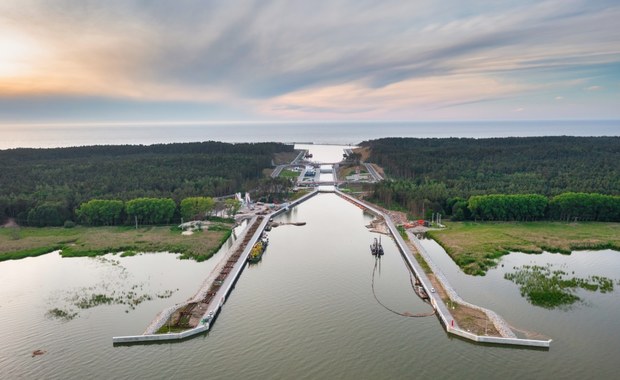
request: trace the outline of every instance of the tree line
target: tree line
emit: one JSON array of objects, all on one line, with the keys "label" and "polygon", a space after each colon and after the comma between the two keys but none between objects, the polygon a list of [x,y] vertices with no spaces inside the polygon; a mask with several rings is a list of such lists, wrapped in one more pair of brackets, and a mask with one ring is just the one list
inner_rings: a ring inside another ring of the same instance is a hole
[{"label": "tree line", "polygon": [[409,212],[412,216],[429,218],[434,211],[461,220],[475,218],[490,220],[532,220],[543,219],[618,220],[614,213],[616,198],[620,192],[620,137],[561,137],[497,138],[481,139],[447,138],[436,139],[388,138],[364,142],[360,144],[371,149],[368,161],[381,165],[390,180],[377,183],[371,196],[374,201],[385,206]]},{"label": "tree line", "polygon": [[[123,224],[137,224],[144,225],[169,224],[179,212],[184,221],[195,220],[201,220],[218,211],[226,211],[231,215],[235,214],[240,206],[240,202],[233,198],[229,198],[223,201],[216,200],[210,197],[189,197],[182,200],[178,206],[172,198],[137,198],[124,202],[120,200],[112,200],[94,199],[84,203],[76,210],[77,219],[80,223],[91,226],[111,226]],[[52,224],[52,220],[48,220],[46,225],[56,226],[61,224]]]},{"label": "tree line", "polygon": [[620,196],[613,196],[598,194],[570,193],[566,193],[554,197],[550,200],[548,212],[549,217],[556,220],[582,220],[611,221],[620,222]]},{"label": "tree line", "polygon": [[556,137],[522,137],[477,139],[467,138],[387,138],[363,142],[359,145],[371,148],[368,161],[380,165],[391,179],[412,181],[416,186],[428,183],[440,183],[445,185],[449,197],[461,197],[466,199],[473,195],[502,194],[537,194],[552,196],[567,192],[597,193],[620,196],[620,137],[577,137],[560,136]]},{"label": "tree line", "polygon": [[438,212],[451,216],[452,220],[526,221],[545,220],[620,222],[620,196],[608,195],[593,193],[579,193],[569,192],[550,197],[538,194],[502,194],[474,195],[466,199],[459,197],[445,199],[446,189],[441,184],[433,183],[422,185],[418,185],[405,181],[383,181],[375,186],[375,190],[372,196],[373,200],[389,208],[400,209],[409,213],[414,216],[424,215],[428,219],[431,213]]},{"label": "tree line", "polygon": [[544,218],[549,201],[547,197],[540,195],[532,194],[514,195],[492,194],[493,195],[475,196],[470,197],[467,203],[467,207],[470,213],[470,219],[496,220],[505,221],[520,221],[539,220]]},{"label": "tree line", "polygon": [[[517,195],[497,195],[475,196],[470,197],[467,203],[469,214],[468,219],[480,220],[525,221],[546,219],[572,221],[595,221],[620,222],[620,196],[613,196],[594,193],[564,193],[550,198],[540,195],[533,194]],[[453,217],[458,208],[463,206],[454,204]]]},{"label": "tree line", "polygon": [[[183,143],[150,145],[96,146],[44,149],[18,149],[0,150],[0,223],[11,217],[23,225],[60,225],[66,221],[79,221],[76,211],[82,204],[92,200],[115,200],[123,202],[141,198],[169,198],[178,206],[183,199],[191,197],[216,197],[256,188],[264,179],[263,171],[272,166],[272,157],[277,152],[293,152],[293,146],[276,143],[233,144],[209,141],[198,143]],[[181,210],[175,205],[174,217],[180,217]],[[117,219],[106,223],[118,223]]]}]

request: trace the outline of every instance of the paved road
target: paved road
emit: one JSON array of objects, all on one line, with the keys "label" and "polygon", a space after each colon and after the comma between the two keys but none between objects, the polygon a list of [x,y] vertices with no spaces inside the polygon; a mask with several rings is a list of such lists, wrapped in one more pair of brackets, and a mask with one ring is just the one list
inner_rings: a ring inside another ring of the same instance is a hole
[{"label": "paved road", "polygon": [[288,166],[288,164],[286,165],[278,165],[271,174],[271,177],[274,178],[278,177],[281,172],[284,168]]},{"label": "paved road", "polygon": [[376,181],[381,181],[383,178],[374,168],[371,164],[367,163],[363,163],[363,164],[375,180]]},{"label": "paved road", "polygon": [[300,161],[302,161],[305,155],[308,151],[306,150],[302,150],[290,164],[286,164],[278,165],[271,174],[271,177],[274,178],[278,177],[280,175],[281,171],[290,166],[300,165]]},{"label": "paved road", "polygon": [[309,150],[302,150],[298,155],[291,163],[291,165],[294,165],[299,163],[305,156],[308,151]]}]

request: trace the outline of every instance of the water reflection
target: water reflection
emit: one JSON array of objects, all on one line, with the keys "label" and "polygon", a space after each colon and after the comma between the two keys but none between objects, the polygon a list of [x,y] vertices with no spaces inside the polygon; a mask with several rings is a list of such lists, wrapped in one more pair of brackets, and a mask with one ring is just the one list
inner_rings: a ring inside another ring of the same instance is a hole
[{"label": "water reflection", "polygon": [[340,162],[343,158],[344,149],[353,149],[357,146],[345,145],[331,145],[309,144],[295,144],[294,149],[307,149],[313,156],[311,160],[318,163],[335,163]]},{"label": "water reflection", "polygon": [[[620,306],[620,291],[616,289],[610,293],[595,293],[579,289],[575,294],[582,298],[584,302],[575,305],[568,310],[555,309],[550,310],[534,306],[521,296],[518,286],[503,278],[505,273],[513,271],[514,267],[529,265],[545,266],[549,264],[582,278],[595,275],[617,279],[620,275],[620,252],[610,250],[596,251],[578,251],[568,255],[548,253],[536,254],[514,253],[502,257],[499,266],[489,270],[485,277],[465,275],[434,240],[422,240],[423,245],[460,295],[468,301],[491,309],[499,313],[511,324],[519,329],[541,333],[554,339],[551,350],[555,359],[562,363],[562,372],[571,367],[574,372],[566,372],[568,377],[574,377],[579,371],[588,378],[594,373],[612,374],[612,368],[608,361],[613,360],[611,353],[620,350],[620,331],[616,317]],[[576,360],[579,366],[569,361]]]},{"label": "water reflection", "polygon": [[[175,255],[155,254],[118,259],[135,280],[149,285],[149,290],[179,288],[172,298],[143,303],[128,314],[118,305],[95,307],[79,318],[65,323],[44,318],[50,292],[84,285],[113,273],[88,258],[62,259],[56,254],[0,263],[0,322],[6,327],[0,342],[0,364],[5,378],[168,378],[253,379],[276,378],[314,379],[327,378],[350,379],[435,378],[612,378],[616,375],[615,356],[620,350],[620,331],[617,320],[620,305],[619,292],[586,295],[588,304],[568,312],[535,308],[521,297],[516,286],[502,277],[506,268],[536,260],[564,260],[575,273],[596,273],[613,277],[620,272],[618,251],[580,252],[570,256],[513,254],[503,257],[504,266],[490,271],[484,278],[464,275],[434,241],[422,242],[463,298],[495,310],[515,326],[551,336],[555,340],[549,352],[478,346],[446,335],[436,317],[406,318],[388,312],[373,298],[371,280],[375,262],[368,249],[375,235],[364,227],[373,217],[333,194],[320,194],[278,218],[282,221],[308,223],[304,226],[283,225],[270,231],[270,244],[260,265],[246,268],[224,307],[212,332],[180,344],[168,344],[112,347],[111,336],[141,333],[149,321],[163,308],[191,297],[216,263],[215,259],[200,263],[176,260]],[[412,291],[408,273],[393,241],[383,236],[384,255],[381,260],[381,272],[376,274],[375,290],[379,299],[393,310],[419,312],[428,308]],[[32,359],[31,353],[38,348],[48,352]]]}]

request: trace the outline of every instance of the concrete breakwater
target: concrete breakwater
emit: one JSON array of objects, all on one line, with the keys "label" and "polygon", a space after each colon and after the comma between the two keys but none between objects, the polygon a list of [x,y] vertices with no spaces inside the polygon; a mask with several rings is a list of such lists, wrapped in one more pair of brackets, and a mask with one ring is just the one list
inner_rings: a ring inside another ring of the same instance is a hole
[{"label": "concrete breakwater", "polygon": [[455,320],[445,303],[437,293],[433,291],[432,284],[404,241],[391,218],[375,207],[365,202],[337,190],[338,195],[379,217],[383,217],[399,249],[409,266],[429,297],[437,315],[448,333],[456,335],[476,342],[548,348],[552,340],[538,340],[518,338],[499,315],[492,311],[464,301],[451,286],[441,271],[437,268],[418,240],[414,235],[414,244],[446,291],[452,301],[485,313],[502,336],[500,337],[474,334],[461,328]]},{"label": "concrete breakwater", "polygon": [[[468,303],[461,299],[438,268],[434,265],[417,240],[412,240],[431,267],[452,301],[484,312],[502,336],[476,335],[459,326],[443,299],[434,291],[432,283],[414,256],[411,249],[404,241],[392,219],[376,207],[372,205],[345,194],[338,190],[334,190],[336,194],[363,209],[379,217],[383,218],[408,267],[414,274],[430,299],[431,304],[435,310],[438,317],[448,333],[468,339],[476,342],[549,348],[551,340],[537,340],[517,338],[500,316],[489,310]],[[201,323],[195,327],[179,333],[154,334],[178,308],[177,306],[163,310],[158,319],[152,323],[144,334],[133,336],[113,337],[113,343],[118,344],[137,343],[153,341],[180,340],[209,330],[212,326],[245,266],[252,247],[261,236],[270,219],[287,210],[283,208],[266,215],[260,220],[253,220],[257,227],[251,229],[249,224],[245,232],[251,237],[237,240],[245,242],[243,246],[231,250],[232,256],[227,255],[222,259],[222,263],[229,263],[231,257],[241,250],[233,265],[228,268],[228,273],[204,309],[200,309],[202,313]],[[188,303],[202,298],[219,275],[214,275],[221,272],[214,270],[197,293]],[[288,205],[288,207],[293,207],[317,194],[316,190],[311,193]],[[219,263],[218,267],[226,267],[226,264]]]},{"label": "concrete breakwater", "polygon": [[[254,217],[244,232],[251,237],[239,238],[236,243],[245,242],[245,245],[233,246],[219,264],[211,273],[195,296],[183,304],[173,306],[162,311],[149,326],[142,335],[122,336],[112,337],[113,344],[126,344],[162,341],[181,340],[208,331],[211,327],[244,268],[247,264],[247,259],[252,247],[260,238],[270,219],[307,200],[316,195],[316,190],[289,204],[287,208],[282,208],[262,217],[259,221],[258,216]],[[158,334],[154,333],[165,324],[175,311],[182,307],[198,300],[203,300],[208,295],[209,301],[200,311],[204,311],[200,322],[197,326],[181,332]],[[218,279],[222,280],[213,294],[207,294],[213,289],[213,285]],[[238,254],[234,264],[230,265],[232,257]],[[224,268],[227,272],[225,277],[220,277]]]},{"label": "concrete breakwater", "polygon": [[143,334],[144,335],[156,334],[159,329],[165,325],[175,311],[191,303],[198,303],[205,299],[213,283],[220,274],[222,270],[234,253],[243,248],[242,245],[252,225],[256,223],[258,217],[254,216],[248,222],[246,227],[240,232],[232,246],[227,250],[225,254],[211,272],[195,295],[186,301],[167,308],[160,313],[147,328]]},{"label": "concrete breakwater", "polygon": [[451,301],[485,313],[503,337],[513,338],[517,338],[513,331],[509,327],[505,321],[498,314],[493,311],[477,305],[472,304],[462,299],[450,284],[441,270],[436,266],[431,257],[421,244],[418,238],[412,233],[408,231],[407,234],[411,242],[412,241],[419,253],[423,258],[431,269],[431,270],[446,292]]}]

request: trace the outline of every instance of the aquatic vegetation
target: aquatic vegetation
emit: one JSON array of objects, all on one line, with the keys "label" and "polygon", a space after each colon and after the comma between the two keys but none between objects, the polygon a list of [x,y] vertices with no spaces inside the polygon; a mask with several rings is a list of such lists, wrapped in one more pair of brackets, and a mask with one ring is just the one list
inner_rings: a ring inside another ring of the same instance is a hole
[{"label": "aquatic vegetation", "polygon": [[513,282],[519,286],[521,295],[525,297],[534,305],[550,309],[558,307],[567,307],[582,299],[574,293],[579,289],[583,289],[588,291],[606,293],[613,291],[614,287],[614,281],[606,277],[596,275],[585,278],[573,277],[569,277],[567,272],[560,270],[554,270],[549,263],[547,266],[527,265],[520,267],[514,267],[515,272],[505,274],[504,278]]},{"label": "aquatic vegetation", "polygon": [[77,316],[77,313],[57,308],[53,308],[46,313],[46,316],[67,321],[71,320]]},{"label": "aquatic vegetation", "polygon": [[[112,266],[120,266],[120,267],[124,272],[125,268],[123,266],[122,268],[120,261],[112,258],[107,258],[102,256],[101,256],[94,257],[95,260],[103,264],[108,264]],[[122,254],[121,257],[123,257]]]},{"label": "aquatic vegetation", "polygon": [[105,304],[111,304],[115,299],[104,294],[92,294],[89,296],[79,298],[75,304],[78,308],[83,309],[88,309],[98,305]]},{"label": "aquatic vegetation", "polygon": [[0,261],[11,260],[17,260],[22,259],[28,257],[34,257],[39,256],[58,250],[62,249],[62,245],[51,245],[49,246],[39,247],[11,252],[0,254]]},{"label": "aquatic vegetation", "polygon": [[[104,293],[99,292],[93,293],[93,292],[101,289],[108,290],[108,286],[104,284],[103,286],[97,286],[81,289],[66,299],[73,307],[82,310],[90,309],[102,305],[127,305],[126,313],[134,309],[143,302],[153,300],[155,296],[160,299],[170,298],[176,290],[166,290],[154,296],[146,293],[138,292],[144,288],[142,284],[132,285],[131,290],[118,292],[114,290]],[[60,319],[70,320],[78,316],[78,313],[71,309],[66,310],[55,308],[47,312],[49,316]]]},{"label": "aquatic vegetation", "polygon": [[[150,301],[156,298],[162,299],[169,298],[178,290],[163,290],[157,293],[153,294],[144,291],[146,284],[142,283],[132,283],[128,272],[118,259],[113,257],[100,256],[90,259],[106,268],[107,274],[104,280],[90,286],[78,288],[64,292],[61,296],[52,301],[55,307],[46,313],[49,317],[68,321],[79,316],[80,311],[90,309],[102,305],[124,305],[126,313],[134,309],[143,302]],[[57,306],[58,302],[63,302],[66,307],[62,308]]]},{"label": "aquatic vegetation", "polygon": [[[74,296],[72,300],[73,305],[80,309],[89,309],[101,305],[108,304],[125,305],[129,308],[125,311],[133,310],[141,303],[152,300],[155,297],[147,293],[138,292],[143,289],[143,284],[131,286],[131,290],[118,292],[114,290],[108,293],[93,293]],[[154,296],[158,298],[162,299],[171,297],[174,291],[170,290],[166,290]],[[87,290],[94,290],[92,287]]]},{"label": "aquatic vegetation", "polygon": [[157,298],[163,299],[170,298],[174,292],[179,290],[178,288],[175,290],[166,290],[161,293],[157,294],[156,295]]}]

